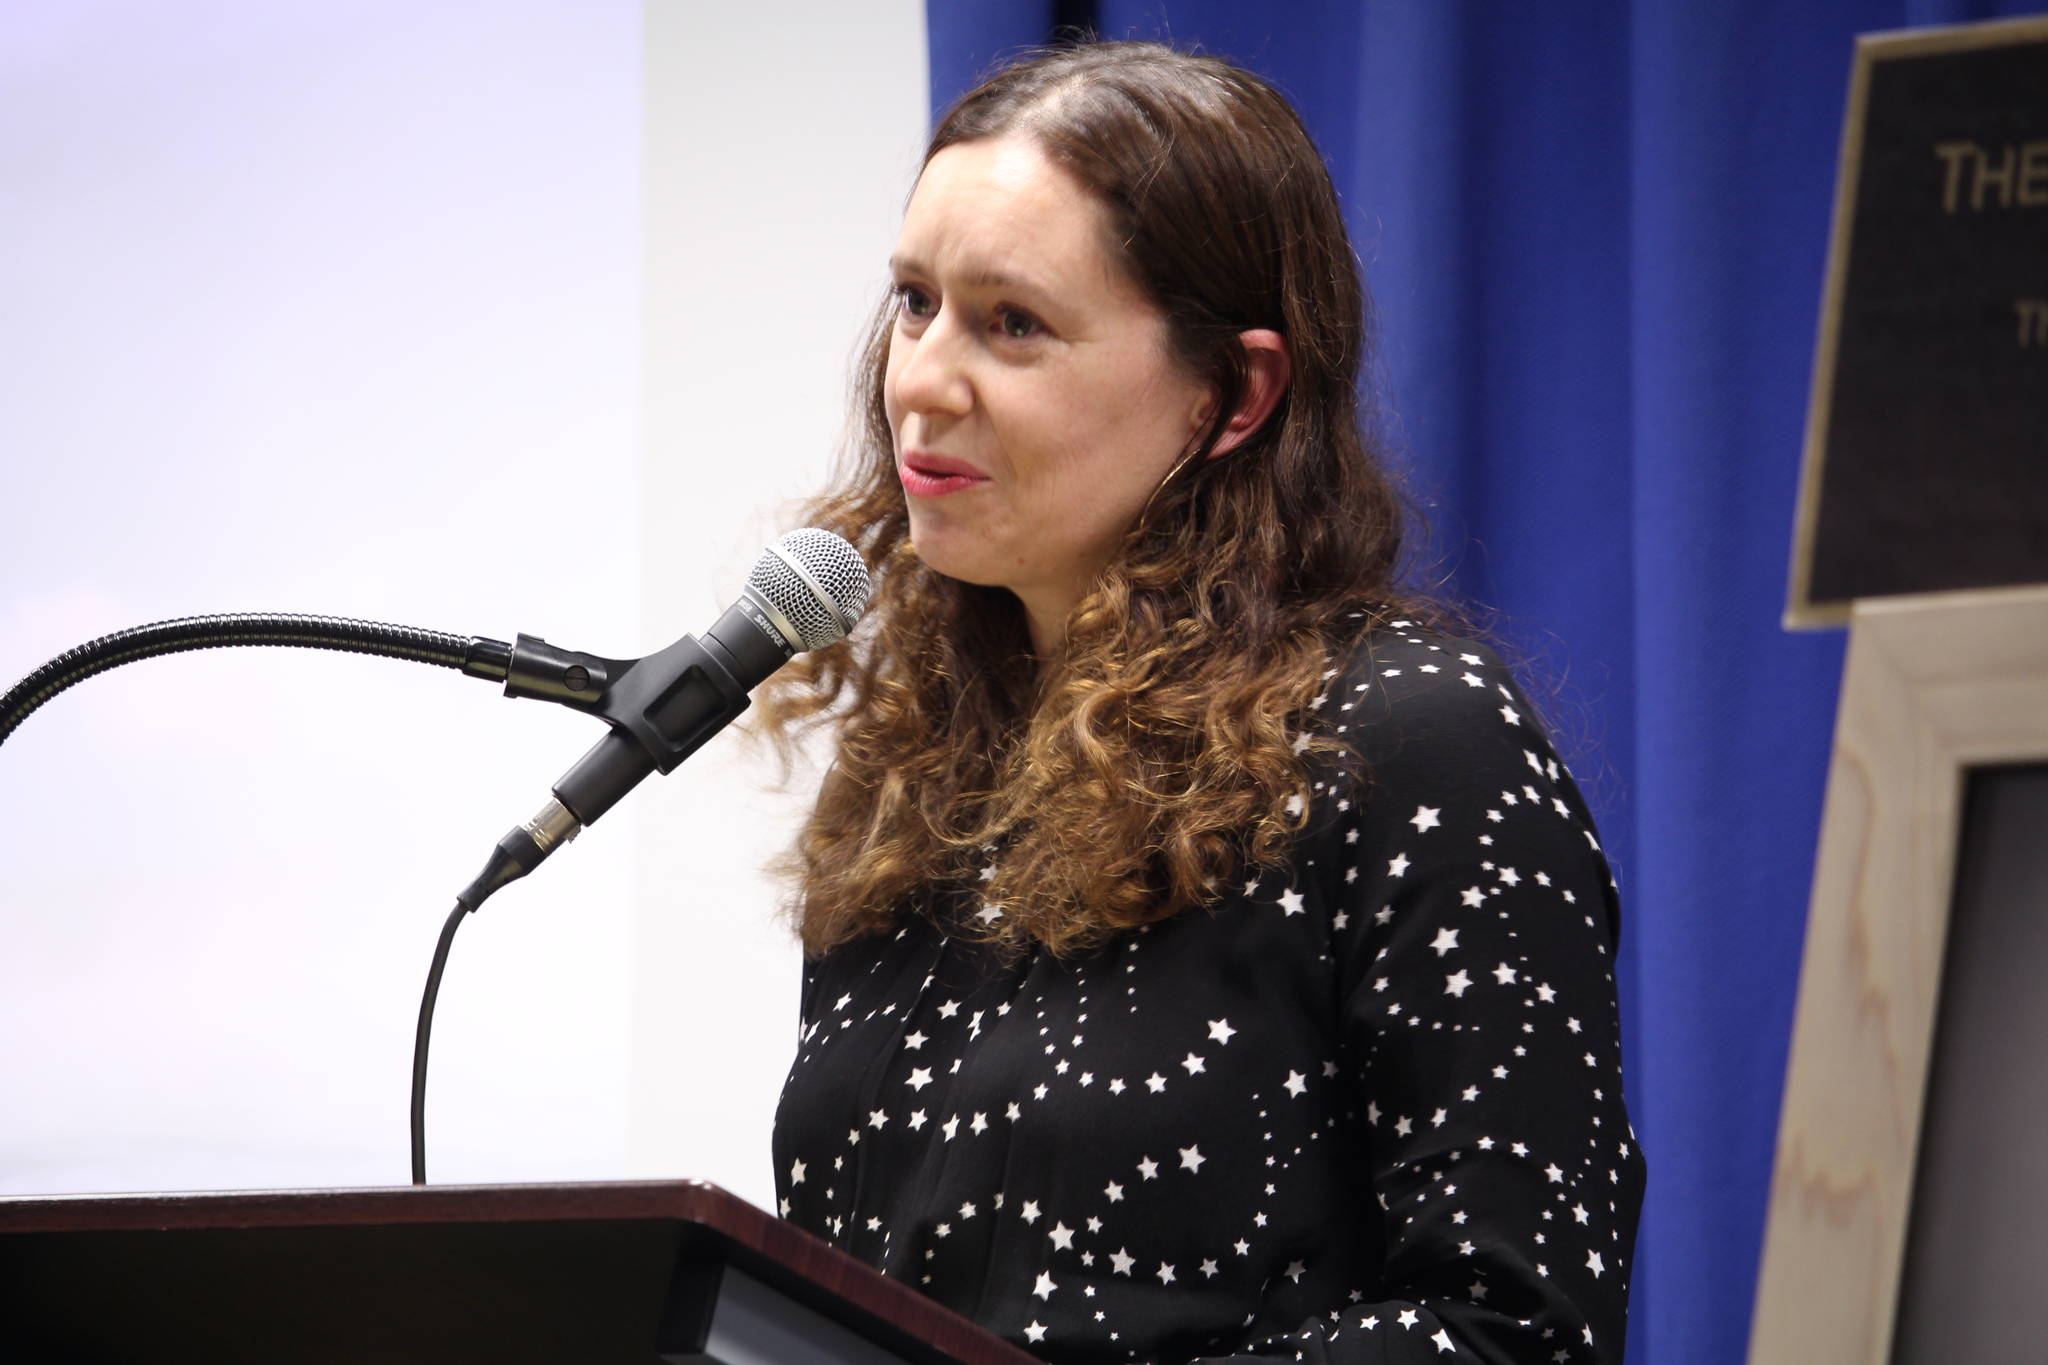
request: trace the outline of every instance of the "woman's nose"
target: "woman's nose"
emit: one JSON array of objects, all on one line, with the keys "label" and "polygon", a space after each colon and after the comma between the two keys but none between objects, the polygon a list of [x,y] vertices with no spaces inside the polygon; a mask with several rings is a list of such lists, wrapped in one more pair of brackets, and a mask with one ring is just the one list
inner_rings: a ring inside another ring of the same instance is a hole
[{"label": "woman's nose", "polygon": [[905,410],[923,414],[963,416],[973,407],[973,390],[966,366],[966,348],[970,341],[955,323],[952,311],[942,307],[914,338],[899,333],[892,341],[893,375],[897,401]]}]

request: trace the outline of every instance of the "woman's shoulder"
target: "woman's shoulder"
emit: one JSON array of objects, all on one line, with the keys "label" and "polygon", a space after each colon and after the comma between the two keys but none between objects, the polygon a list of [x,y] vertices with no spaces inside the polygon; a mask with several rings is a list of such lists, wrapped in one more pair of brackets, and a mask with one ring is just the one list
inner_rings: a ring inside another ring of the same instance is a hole
[{"label": "woman's shoulder", "polygon": [[1342,751],[1316,774],[1307,841],[1334,866],[1357,866],[1372,851],[1412,877],[1431,859],[1488,872],[1502,858],[1518,867],[1540,866],[1556,878],[1580,868],[1586,888],[1613,888],[1591,812],[1546,732],[1545,726],[1498,652],[1484,642],[1394,618],[1358,635],[1344,658],[1334,661],[1317,704],[1317,730]]},{"label": "woman's shoulder", "polygon": [[1481,639],[1447,632],[1423,622],[1394,617],[1365,626],[1326,666],[1325,684],[1315,698],[1308,732],[1334,744],[1315,747],[1336,752],[1314,763],[1317,804],[1337,819],[1354,802],[1387,810],[1404,802],[1429,807],[1470,799],[1495,809],[1510,798],[1550,806],[1558,800],[1590,822],[1571,775],[1560,760],[1543,720],[1496,649]]},{"label": "woman's shoulder", "polygon": [[1453,634],[1396,616],[1361,630],[1327,667],[1324,687],[1313,701],[1319,727],[1370,762],[1395,756],[1419,741],[1459,740],[1481,748],[1548,745],[1532,706],[1496,650],[1482,640]]}]

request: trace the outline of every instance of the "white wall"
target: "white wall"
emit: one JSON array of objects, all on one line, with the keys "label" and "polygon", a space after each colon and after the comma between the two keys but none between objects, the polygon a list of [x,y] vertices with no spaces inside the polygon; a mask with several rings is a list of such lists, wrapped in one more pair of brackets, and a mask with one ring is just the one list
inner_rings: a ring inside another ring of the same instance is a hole
[{"label": "white wall", "polygon": [[[647,260],[642,560],[646,621],[706,623],[735,595],[759,547],[792,524],[790,503],[821,484],[843,425],[848,362],[867,314],[889,283],[885,264],[921,152],[926,115],[923,8],[916,0],[854,6],[816,1],[777,9],[786,24],[770,28],[749,8],[648,5],[645,247]],[[773,1107],[794,1046],[800,960],[789,932],[762,912],[781,895],[756,870],[788,841],[804,791],[776,797],[758,788],[774,766],[768,754],[728,743],[639,799],[641,893],[635,927],[631,1170],[643,1176],[702,1174],[767,1207],[773,1200],[767,1146]]]},{"label": "white wall", "polygon": [[[853,24],[828,3],[780,7],[775,37],[672,3],[578,0],[278,6],[247,0],[0,7],[0,688],[67,646],[125,625],[214,610],[312,610],[636,654],[709,623],[767,531],[765,510],[813,485],[838,422],[844,353],[875,283],[922,122],[922,9],[902,0]],[[407,1068],[417,996],[439,921],[492,843],[598,735],[595,724],[437,669],[297,651],[234,650],[152,661],[94,679],[50,703],[0,748],[0,1193],[404,1182]],[[635,799],[463,926],[440,999],[430,1102],[430,1168],[436,1181],[700,1174],[766,1202],[766,1134],[794,1001],[794,955],[768,923],[773,893],[750,868],[786,831],[733,795],[751,780],[724,743]],[[716,104],[680,128],[669,112],[716,92]]]}]

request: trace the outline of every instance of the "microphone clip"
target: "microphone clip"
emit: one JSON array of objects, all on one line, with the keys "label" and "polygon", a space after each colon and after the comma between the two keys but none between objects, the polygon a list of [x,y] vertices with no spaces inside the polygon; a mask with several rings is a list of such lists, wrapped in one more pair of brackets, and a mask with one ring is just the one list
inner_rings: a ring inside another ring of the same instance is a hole
[{"label": "microphone clip", "polygon": [[553,646],[537,636],[517,635],[503,684],[506,697],[547,700],[595,715],[632,738],[646,754],[655,772],[670,773],[749,705],[748,693],[735,676],[734,663],[716,643],[685,635],[663,650],[636,660],[618,660]]}]

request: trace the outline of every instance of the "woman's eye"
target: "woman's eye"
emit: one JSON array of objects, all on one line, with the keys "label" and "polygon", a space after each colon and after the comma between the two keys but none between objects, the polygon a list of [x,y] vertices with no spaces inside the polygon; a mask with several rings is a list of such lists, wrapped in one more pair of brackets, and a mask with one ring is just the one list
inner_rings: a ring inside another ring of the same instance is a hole
[{"label": "woman's eye", "polygon": [[1000,309],[998,324],[1003,334],[1012,339],[1025,339],[1043,332],[1043,325],[1035,318],[1029,314],[1013,308]]},{"label": "woman's eye", "polygon": [[926,318],[935,310],[929,294],[916,286],[910,285],[898,285],[896,291],[898,308],[903,315],[913,318]]}]

